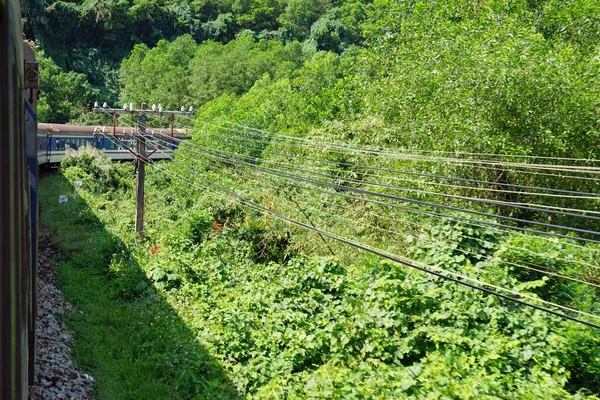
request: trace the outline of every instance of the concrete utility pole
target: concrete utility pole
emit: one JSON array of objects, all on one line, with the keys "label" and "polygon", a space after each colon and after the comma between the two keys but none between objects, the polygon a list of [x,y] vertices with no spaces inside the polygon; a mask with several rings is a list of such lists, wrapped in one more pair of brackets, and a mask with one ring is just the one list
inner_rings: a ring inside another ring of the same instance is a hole
[{"label": "concrete utility pole", "polygon": [[[137,153],[138,157],[136,161],[137,165],[136,190],[136,212],[135,229],[137,234],[141,237],[143,237],[144,225],[144,207],[145,195],[144,193],[145,173],[146,143],[144,136],[146,128],[146,124],[148,117],[144,114],[139,114],[136,118],[136,123],[140,133],[137,137]],[[141,107],[142,111],[146,111],[146,103],[142,103]]]},{"label": "concrete utility pole", "polygon": [[[112,114],[114,127],[113,132],[116,132],[116,116],[126,114],[135,115],[138,132],[136,135],[136,150],[134,152],[121,142],[123,146],[133,153],[136,159],[136,169],[137,173],[136,180],[136,211],[135,230],[141,239],[144,233],[144,225],[145,177],[145,167],[147,160],[147,152],[145,135],[146,131],[146,123],[148,120],[148,115],[166,116],[170,116],[171,128],[172,133],[175,115],[191,115],[193,111],[192,107],[187,112],[183,106],[180,111],[167,111],[163,110],[160,104],[157,108],[154,104],[151,110],[147,110],[147,104],[142,102],[141,109],[133,109],[133,103],[125,104],[123,109],[113,109],[108,107],[106,103],[100,108],[96,102],[93,112],[102,112]],[[112,133],[116,138],[116,134]]]}]

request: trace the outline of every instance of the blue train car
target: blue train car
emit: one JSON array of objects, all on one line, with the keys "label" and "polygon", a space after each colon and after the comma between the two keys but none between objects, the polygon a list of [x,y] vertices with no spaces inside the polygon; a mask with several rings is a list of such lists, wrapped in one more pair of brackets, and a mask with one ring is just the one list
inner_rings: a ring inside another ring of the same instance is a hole
[{"label": "blue train car", "polygon": [[[133,160],[134,158],[129,149],[135,149],[137,131],[133,128],[127,127],[108,127],[55,124],[39,124],[37,134],[37,160],[40,165],[60,163],[69,149],[76,150],[82,147],[91,146],[104,152],[111,160]],[[169,159],[180,141],[187,138],[185,129],[174,130],[158,128],[147,128],[146,135],[154,137],[156,140],[149,140],[148,148],[149,158],[154,160]]]}]

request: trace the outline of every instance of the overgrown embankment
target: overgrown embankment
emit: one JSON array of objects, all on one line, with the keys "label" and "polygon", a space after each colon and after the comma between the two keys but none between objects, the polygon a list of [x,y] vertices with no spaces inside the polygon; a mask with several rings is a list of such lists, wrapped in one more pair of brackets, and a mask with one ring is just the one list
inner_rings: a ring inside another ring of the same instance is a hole
[{"label": "overgrown embankment", "polygon": [[[78,364],[82,369],[93,372],[96,382],[95,395],[101,399],[142,399],[193,398],[198,395],[204,398],[233,398],[235,392],[218,363],[197,342],[194,335],[174,310],[162,293],[156,290],[136,261],[135,253],[143,250],[129,245],[109,231],[102,221],[96,215],[100,207],[110,214],[109,210],[79,195],[73,199],[73,185],[61,173],[42,178],[40,187],[41,203],[41,222],[44,227],[56,232],[53,242],[59,252],[56,268],[58,281],[66,298],[79,310],[67,317],[68,326],[75,337],[74,355]],[[128,209],[131,204],[127,196],[110,203],[114,210]],[[59,195],[68,195],[68,203],[59,203]],[[114,168],[130,175],[132,171],[123,164],[124,169]],[[95,185],[95,179],[90,179],[85,185]],[[120,215],[115,212],[116,222]]]},{"label": "overgrown embankment", "polygon": [[[61,246],[69,257],[58,267],[66,294],[84,314],[72,316],[69,323],[77,333],[77,360],[95,373],[100,397],[232,397],[237,395],[260,398],[288,397],[405,398],[448,396],[463,398],[565,398],[598,392],[598,336],[595,331],[440,280],[373,257],[353,257],[354,262],[304,255],[290,243],[288,229],[265,215],[245,210],[236,202],[170,177],[177,169],[172,165],[158,165],[148,170],[146,239],[138,242],[133,233],[132,166],[110,164],[99,156],[86,155],[67,160],[61,174],[44,180],[44,223],[58,229]],[[73,180],[84,181],[78,200],[58,205],[57,194],[71,193]],[[439,263],[460,263],[450,250],[436,249]]]}]

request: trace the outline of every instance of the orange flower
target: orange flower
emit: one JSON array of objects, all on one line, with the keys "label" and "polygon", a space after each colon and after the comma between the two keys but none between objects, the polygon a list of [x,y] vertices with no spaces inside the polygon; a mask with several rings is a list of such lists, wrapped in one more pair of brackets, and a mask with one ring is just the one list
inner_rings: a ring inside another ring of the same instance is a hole
[{"label": "orange flower", "polygon": [[152,246],[150,250],[152,255],[154,255],[160,252],[160,249],[156,246]]}]

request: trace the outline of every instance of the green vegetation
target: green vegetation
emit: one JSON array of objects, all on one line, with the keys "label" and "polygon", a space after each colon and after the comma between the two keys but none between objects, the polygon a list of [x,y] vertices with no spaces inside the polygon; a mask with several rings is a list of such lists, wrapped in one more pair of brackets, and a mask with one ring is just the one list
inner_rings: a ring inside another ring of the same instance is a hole
[{"label": "green vegetation", "polygon": [[98,90],[93,88],[87,80],[85,75],[76,73],[72,71],[67,73],[61,70],[49,57],[45,56],[43,52],[38,52],[36,56],[39,66],[40,97],[37,105],[38,117],[40,121],[60,123],[66,123],[75,119],[88,112],[89,112],[89,105],[92,104],[99,94]]},{"label": "green vegetation", "polygon": [[[292,243],[293,231],[263,214],[251,212],[218,193],[202,190],[170,176],[179,169],[173,164],[160,164],[148,170],[146,240],[140,243],[133,234],[132,166],[111,164],[98,155],[86,151],[63,162],[63,175],[70,181],[83,180],[80,200],[63,205],[52,204],[59,193],[71,192],[71,187],[61,175],[44,180],[43,222],[59,230],[61,247],[79,253],[58,266],[66,294],[84,313],[70,318],[79,338],[76,354],[81,363],[98,375],[98,389],[102,397],[143,398],[158,395],[181,398],[250,397],[419,398],[445,396],[463,398],[570,398],[598,392],[599,337],[594,330],[482,294],[373,257],[346,254],[347,261],[303,255]],[[543,245],[549,257],[537,263],[555,262],[552,253],[568,243],[528,242],[519,235],[504,239],[450,225],[433,233],[440,241],[449,236],[466,243],[465,235],[475,235],[494,242],[494,256],[485,257],[487,273],[500,274],[514,285],[525,285],[500,264],[500,255],[519,241],[522,251]],[[465,252],[428,241],[414,246],[414,256],[430,264],[469,269],[485,253]],[[119,382],[124,377],[138,377],[142,370],[149,380]],[[532,289],[547,287],[542,280],[528,281]],[[106,323],[115,334],[106,336]],[[252,196],[252,189],[245,186],[246,195]]]},{"label": "green vegetation", "polygon": [[250,37],[245,37],[225,45],[209,41],[198,47],[189,35],[184,35],[170,43],[162,41],[150,51],[146,45],[137,45],[128,59],[124,60],[121,70],[123,89],[121,93],[122,98],[140,105],[143,101],[163,104],[168,109],[178,109],[182,104],[199,106],[225,93],[241,95],[247,92],[257,80],[266,75],[277,79],[291,75],[302,64],[303,58],[300,43],[294,42],[284,46],[279,42],[265,39],[258,41]]},{"label": "green vegetation", "polygon": [[[97,396],[104,399],[193,398],[195,394],[201,394],[203,398],[232,398],[235,392],[220,366],[197,342],[194,335],[172,307],[153,287],[136,261],[136,254],[140,249],[130,246],[105,228],[92,207],[80,196],[63,204],[58,203],[59,194],[73,194],[73,186],[62,174],[41,179],[41,224],[56,233],[52,241],[61,253],[55,262],[64,295],[79,309],[68,320],[70,328],[77,334],[74,354],[81,369],[92,371],[97,384]],[[99,176],[105,177],[103,184],[124,195],[127,186],[121,186],[120,176],[128,176],[127,184],[131,183],[131,165],[110,164],[89,150],[80,157],[78,165],[66,169],[72,176],[85,177],[86,189],[99,188],[95,183]],[[129,196],[116,196],[112,206],[126,209],[132,205]]]},{"label": "green vegetation", "polygon": [[[106,296],[78,298],[75,290],[84,276],[67,262],[60,272],[68,294],[88,319],[108,319],[95,301],[129,309],[148,304],[177,319],[173,328],[189,350],[162,346],[158,330],[150,329],[144,339],[121,323],[119,341],[108,343],[73,317],[73,323],[83,344],[109,350],[129,337],[140,348],[130,367],[150,368],[152,379],[165,383],[154,396],[278,398],[577,398],[600,395],[600,335],[594,330],[492,297],[359,252],[248,208],[207,184],[208,180],[298,220],[427,265],[481,279],[533,297],[599,314],[598,290],[542,273],[550,270],[595,280],[598,245],[577,246],[571,237],[544,239],[514,231],[508,234],[494,223],[483,226],[468,218],[457,222],[356,201],[301,185],[289,186],[284,179],[253,175],[247,164],[295,173],[289,163],[306,170],[331,173],[331,184],[372,188],[361,165],[379,168],[381,181],[399,184],[393,170],[406,171],[401,184],[422,211],[440,211],[423,203],[440,201],[432,190],[456,196],[443,203],[508,218],[502,221],[520,229],[515,219],[597,230],[596,221],[499,206],[497,201],[599,211],[597,199],[553,197],[448,184],[439,175],[517,185],[597,193],[597,182],[497,168],[478,169],[471,166],[337,151],[327,146],[291,146],[292,141],[267,132],[317,141],[383,148],[598,159],[600,92],[599,6],[592,0],[377,1],[300,1],[267,0],[254,2],[131,3],[58,3],[37,15],[94,15],[98,28],[116,36],[84,35],[69,43],[83,55],[94,45],[98,50],[77,68],[67,65],[63,46],[53,55],[46,48],[63,26],[50,24],[39,43],[60,65],[77,72],[56,73],[55,88],[74,80],[81,102],[61,105],[49,97],[44,109],[48,117],[88,119],[81,106],[99,93],[114,101],[160,103],[167,108],[193,105],[197,117],[179,122],[194,127],[192,143],[177,151],[177,163],[153,165],[148,171],[146,237],[140,241],[133,236],[132,167],[111,165],[97,156],[81,155],[64,161],[62,173],[68,181],[83,180],[82,201],[68,207],[87,207],[84,220],[51,222],[92,226],[117,243],[100,250],[107,262],[96,264],[97,286],[111,288]],[[99,379],[100,394],[127,393],[132,398],[144,398],[152,392],[117,389],[119,382]],[[146,357],[161,360],[181,351],[188,355],[167,368],[159,362],[145,367]],[[103,368],[84,353],[78,357],[101,377]],[[156,322],[143,314],[127,316],[144,326]],[[515,267],[514,260],[534,265],[538,270]],[[489,202],[470,204],[464,197],[479,197]],[[28,25],[34,32],[41,27],[32,16]],[[138,24],[119,23],[129,13]],[[45,58],[42,69],[58,68]],[[85,83],[77,73],[86,73],[92,85]],[[427,179],[414,179],[414,173],[429,174]],[[201,155],[196,145],[212,150]]]}]

